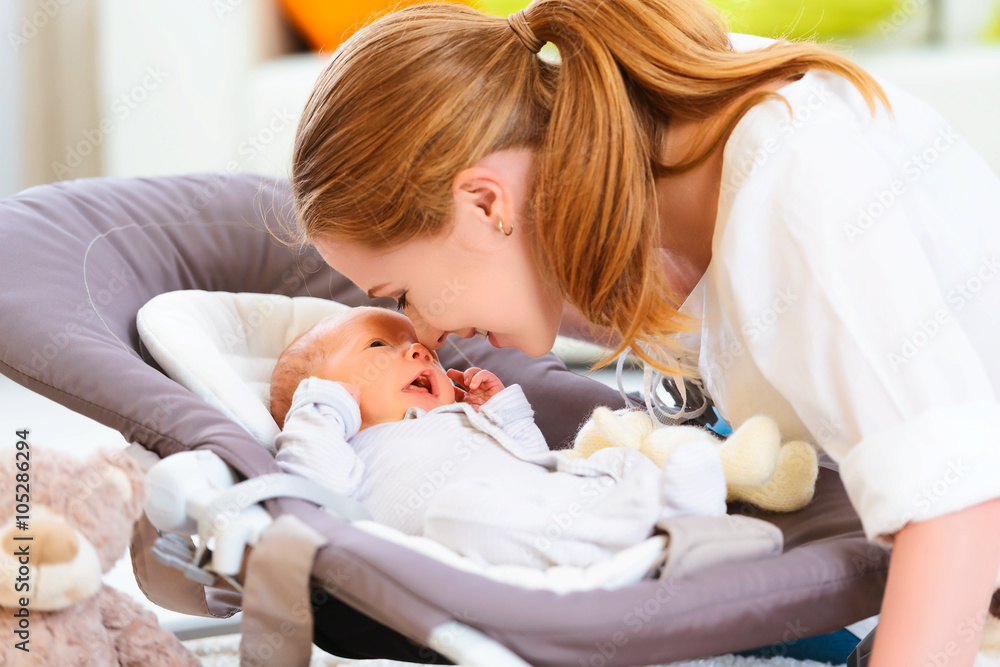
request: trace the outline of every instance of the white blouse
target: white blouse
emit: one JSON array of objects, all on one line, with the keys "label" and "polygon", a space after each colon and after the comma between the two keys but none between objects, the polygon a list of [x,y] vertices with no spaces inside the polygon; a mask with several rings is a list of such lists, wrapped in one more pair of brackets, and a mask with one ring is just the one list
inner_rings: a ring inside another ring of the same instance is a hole
[{"label": "white blouse", "polygon": [[739,123],[725,147],[722,188],[709,268],[682,309],[703,318],[703,327],[687,341],[697,354],[704,384],[723,417],[735,427],[758,412],[776,418],[785,439],[806,439],[818,444],[838,463],[846,489],[870,539],[886,545],[905,522],[926,520],[1000,496],[1000,409],[996,392],[1000,369],[1000,179],[939,114],[907,93],[886,84],[894,118],[880,106],[874,118],[857,90],[846,79],[814,70],[779,91],[794,112],[775,99],[754,107]]}]

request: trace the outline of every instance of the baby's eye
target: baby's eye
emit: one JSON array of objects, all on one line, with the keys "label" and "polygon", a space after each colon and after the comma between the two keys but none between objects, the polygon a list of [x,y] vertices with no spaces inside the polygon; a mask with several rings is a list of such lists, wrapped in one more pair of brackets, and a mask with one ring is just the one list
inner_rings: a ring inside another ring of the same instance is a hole
[{"label": "baby's eye", "polygon": [[377,347],[385,346],[389,345],[385,342],[381,340],[373,340],[373,341],[369,343],[369,347]]}]

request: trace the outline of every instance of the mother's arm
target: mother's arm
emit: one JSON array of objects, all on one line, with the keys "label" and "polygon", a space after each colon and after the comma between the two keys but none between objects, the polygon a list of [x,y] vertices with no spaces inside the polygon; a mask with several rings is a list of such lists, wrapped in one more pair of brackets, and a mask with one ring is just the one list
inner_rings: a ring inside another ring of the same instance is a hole
[{"label": "mother's arm", "polygon": [[962,510],[917,523],[909,523],[896,534],[886,589],[870,667],[933,665],[947,664],[951,667],[971,667],[979,648],[983,626],[1000,564],[1000,499],[995,499]]}]

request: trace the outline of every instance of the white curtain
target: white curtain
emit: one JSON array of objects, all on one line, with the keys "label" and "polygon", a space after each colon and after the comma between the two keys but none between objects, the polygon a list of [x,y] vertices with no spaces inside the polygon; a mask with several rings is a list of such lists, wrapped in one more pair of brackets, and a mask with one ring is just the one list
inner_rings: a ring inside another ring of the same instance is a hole
[{"label": "white curtain", "polygon": [[[0,50],[4,55],[0,57],[0,89],[3,101],[0,105],[0,199],[21,190],[22,178],[22,167],[21,130],[22,126],[21,59],[15,44],[0,44]],[[17,3],[0,3],[0,35],[16,35],[20,27],[21,10]]]},{"label": "white curtain", "polygon": [[21,13],[13,32],[7,35],[8,47],[20,54],[23,110],[22,154],[23,158],[22,187],[60,180],[94,176],[102,174],[102,141],[97,89],[96,52],[97,41],[96,18],[96,0],[21,0]]}]

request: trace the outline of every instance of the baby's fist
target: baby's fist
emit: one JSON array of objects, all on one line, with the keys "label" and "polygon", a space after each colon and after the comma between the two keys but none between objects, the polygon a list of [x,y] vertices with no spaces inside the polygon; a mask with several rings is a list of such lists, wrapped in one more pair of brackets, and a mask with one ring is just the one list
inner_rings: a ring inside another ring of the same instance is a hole
[{"label": "baby's fist", "polygon": [[340,381],[336,381],[336,383],[344,388],[359,405],[361,400],[360,390],[352,384],[345,382]]},{"label": "baby's fist", "polygon": [[478,412],[479,408],[491,398],[505,388],[502,382],[491,372],[475,367],[471,367],[464,372],[454,369],[448,369],[447,376],[462,387],[454,387],[456,402],[463,402],[469,404]]}]

